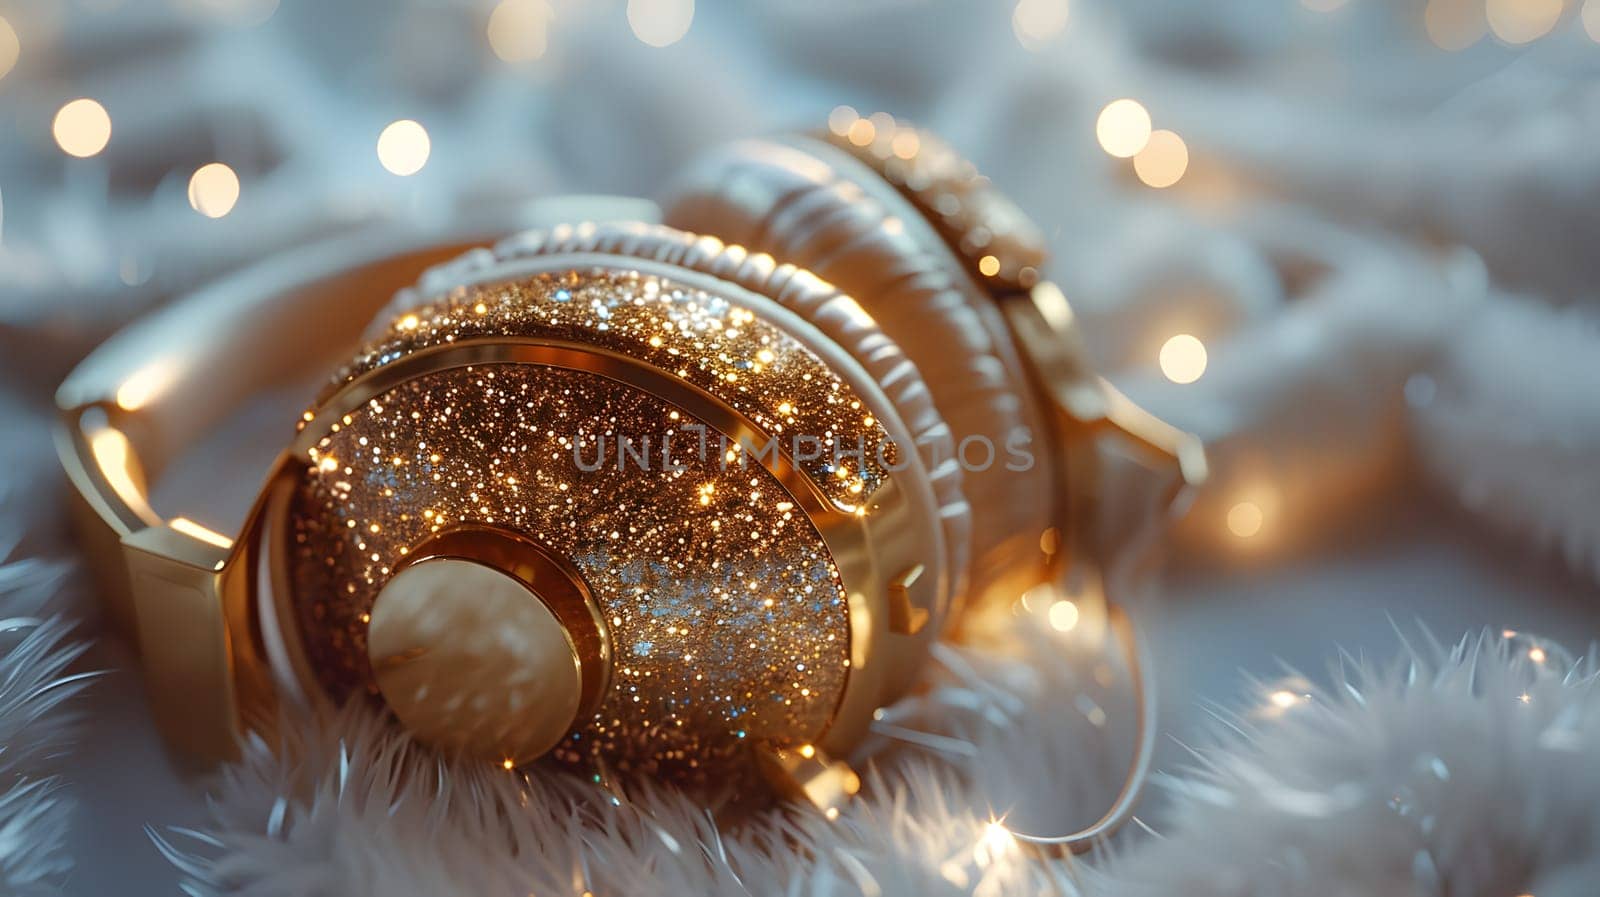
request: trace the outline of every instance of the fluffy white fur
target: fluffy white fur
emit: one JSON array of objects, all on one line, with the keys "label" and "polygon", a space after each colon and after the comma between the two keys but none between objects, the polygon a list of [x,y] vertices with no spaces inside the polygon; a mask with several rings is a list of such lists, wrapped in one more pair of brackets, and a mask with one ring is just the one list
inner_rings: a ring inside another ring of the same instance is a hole
[{"label": "fluffy white fur", "polygon": [[1590,773],[1600,742],[1600,698],[1593,655],[1576,662],[1556,646],[1517,636],[1473,636],[1447,648],[1426,640],[1386,668],[1344,657],[1328,693],[1294,679],[1262,686],[1262,706],[1220,715],[1216,736],[1184,774],[1163,777],[1171,797],[1152,838],[1136,830],[1111,852],[1083,861],[1031,859],[991,821],[1028,795],[1003,821],[1014,826],[1052,806],[1057,824],[1095,814],[1120,772],[1119,741],[1088,721],[1098,700],[1119,701],[1095,683],[1099,653],[1079,640],[1065,648],[1025,614],[1011,626],[1005,661],[979,651],[948,655],[932,692],[895,712],[919,730],[941,716],[952,753],[936,758],[902,744],[880,755],[862,798],[835,824],[804,810],[779,811],[739,831],[719,833],[696,804],[672,793],[641,790],[618,799],[580,781],[446,765],[422,753],[370,715],[352,711],[325,728],[305,728],[280,761],[261,743],[223,779],[211,826],[158,836],[196,894],[296,895],[751,894],[923,896],[927,894],[1290,895],[1589,895],[1600,868],[1600,782]]},{"label": "fluffy white fur", "polygon": [[[1590,577],[1600,580],[1600,480],[1596,480],[1594,460],[1600,448],[1600,420],[1595,413],[1595,384],[1600,381],[1600,321],[1586,308],[1558,310],[1530,301],[1501,297],[1488,302],[1441,348],[1437,364],[1413,380],[1410,388],[1412,433],[1425,466],[1463,504],[1508,533],[1524,538],[1530,533]],[[1539,346],[1538,364],[1528,363],[1527,346]]]},{"label": "fluffy white fur", "polygon": [[[1224,220],[1263,221],[1252,182],[1315,219],[1337,209],[1379,247],[1427,236],[1471,244],[1495,279],[1567,299],[1592,291],[1597,120],[1587,80],[1531,54],[1593,56],[1586,39],[1549,41],[1464,95],[1462,69],[1417,52],[1416,17],[1357,2],[1326,18],[1291,4],[1073,4],[1072,24],[1047,53],[1015,49],[1008,4],[767,4],[754,41],[703,11],[683,54],[632,46],[615,4],[562,4],[544,89],[529,89],[523,72],[473,79],[483,22],[442,4],[366,2],[286,5],[267,27],[221,29],[180,3],[129,3],[62,16],[63,53],[9,8],[29,47],[5,88],[24,111],[6,153],[7,228],[0,257],[0,367],[7,376],[0,457],[44,458],[49,448],[7,439],[41,426],[21,406],[40,405],[74,359],[123,317],[211,273],[368,219],[435,217],[458,195],[470,205],[514,202],[565,184],[654,191],[658,173],[717,133],[789,129],[842,101],[931,118],[1022,197],[1055,240],[1059,275],[1109,341],[1105,361],[1149,365],[1166,334],[1194,328],[1218,351],[1206,379],[1176,394],[1186,406],[1218,384],[1239,384],[1213,410],[1239,437],[1214,446],[1222,474],[1232,458],[1275,457],[1319,490],[1290,495],[1306,517],[1326,526],[1328,506],[1396,454],[1407,421],[1429,471],[1491,518],[1541,532],[1593,571],[1600,554],[1595,507],[1594,325],[1532,304],[1490,306],[1428,372],[1436,398],[1400,414],[1398,389],[1444,329],[1391,327],[1424,318],[1434,287],[1407,274],[1331,279],[1322,309],[1275,312],[1306,265],[1280,263],[1260,232],[1209,242]],[[1087,864],[1025,864],[988,825],[991,812],[1064,825],[1097,813],[1121,767],[1123,744],[1089,721],[1123,706],[1095,682],[1100,653],[1087,643],[1062,647],[1021,617],[1006,650],[952,654],[927,699],[886,724],[953,739],[879,740],[867,795],[835,826],[798,813],[719,837],[696,807],[671,794],[635,793],[617,805],[587,786],[443,767],[360,713],[301,733],[279,758],[260,745],[224,778],[206,831],[158,833],[197,894],[783,893],[1448,894],[1594,894],[1600,825],[1594,670],[1522,640],[1472,640],[1448,652],[1426,644],[1392,670],[1350,665],[1335,692],[1232,716],[1173,789],[1156,838]],[[30,470],[28,499],[8,493],[0,540],[0,702],[0,893],[45,893],[65,875],[66,801],[51,768],[69,734],[72,643],[43,603],[61,584],[59,568],[37,561],[6,564],[12,533],[40,529],[48,476]],[[1098,107],[1130,90],[1191,144],[1195,166],[1182,185],[1158,195],[1138,188],[1088,137]],[[372,132],[327,85],[427,119],[441,142],[419,193],[401,189],[372,159]],[[221,221],[192,214],[180,176],[145,184],[146,173],[188,171],[199,132],[214,133],[233,159],[283,159],[279,169],[241,165],[246,201]],[[63,175],[46,119],[69,84],[76,94],[110,98],[117,117],[114,150]],[[1308,46],[1327,48],[1338,88],[1319,99],[1296,88]],[[1278,328],[1278,354],[1233,352],[1223,340],[1252,324]],[[1171,218],[1168,198],[1235,195],[1237,207],[1194,202],[1192,220]],[[1323,355],[1294,366],[1295,336]],[[104,190],[100,171],[139,188]],[[982,76],[948,60],[982,58]]]},{"label": "fluffy white fur", "polygon": [[[345,895],[701,894],[1027,894],[1072,892],[1075,872],[1068,864],[1025,862],[1015,844],[990,822],[1021,795],[1034,795],[1036,805],[1018,809],[1043,827],[1094,818],[1110,794],[1103,772],[1126,764],[1095,708],[1124,701],[1096,680],[1112,682],[1100,652],[1084,638],[1063,641],[1032,622],[1012,633],[1024,647],[1005,661],[983,653],[941,649],[940,671],[930,691],[888,712],[872,745],[864,796],[832,824],[810,809],[776,810],[736,830],[719,833],[699,805],[677,793],[637,785],[620,798],[576,779],[539,770],[522,776],[474,766],[450,766],[429,756],[364,711],[348,711],[329,725],[292,727],[299,734],[277,758],[260,742],[221,781],[212,824],[203,832],[167,833],[160,841],[198,894]],[[910,733],[930,746],[906,745],[903,733]]]},{"label": "fluffy white fur", "polygon": [[[72,864],[65,848],[71,808],[62,781],[53,768],[65,749],[74,721],[69,708],[62,706],[86,684],[88,674],[67,672],[84,647],[68,638],[70,627],[57,616],[42,616],[62,587],[66,566],[31,559],[0,563],[0,893],[19,895],[53,894]],[[0,546],[0,560],[8,552]]]},{"label": "fluffy white fur", "polygon": [[1443,647],[1427,637],[1387,666],[1342,656],[1331,691],[1315,690],[1298,681],[1264,687],[1262,709],[1224,717],[1212,745],[1195,753],[1191,770],[1168,781],[1175,795],[1160,838],[1097,871],[1097,890],[1125,897],[1145,895],[1414,895],[1576,897],[1593,894],[1600,879],[1600,779],[1593,774],[1600,745],[1600,689],[1594,649],[1577,661],[1552,644],[1522,636],[1486,634]]}]

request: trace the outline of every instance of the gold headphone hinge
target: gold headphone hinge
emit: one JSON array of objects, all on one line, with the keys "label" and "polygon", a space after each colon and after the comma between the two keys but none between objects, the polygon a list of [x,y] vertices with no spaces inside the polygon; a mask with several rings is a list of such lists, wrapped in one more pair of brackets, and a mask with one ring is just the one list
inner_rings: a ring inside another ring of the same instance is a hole
[{"label": "gold headphone hinge", "polygon": [[227,569],[231,548],[209,543],[165,524],[129,533],[123,539],[136,628],[153,715],[171,744],[187,757],[204,763],[237,756],[240,715],[234,680],[230,625],[226,611]]}]

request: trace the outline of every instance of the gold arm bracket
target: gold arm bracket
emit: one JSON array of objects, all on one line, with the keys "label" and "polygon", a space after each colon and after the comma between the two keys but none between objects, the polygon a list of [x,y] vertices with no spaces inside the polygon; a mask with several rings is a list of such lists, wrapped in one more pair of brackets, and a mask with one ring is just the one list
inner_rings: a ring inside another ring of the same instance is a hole
[{"label": "gold arm bracket", "polygon": [[1112,435],[1153,463],[1173,466],[1182,485],[1193,487],[1202,484],[1209,475],[1203,445],[1197,437],[1164,422],[1137,405],[1105,380],[1089,371],[1084,362],[1084,355],[1073,311],[1059,287],[1044,280],[1025,293],[1006,297],[999,305],[1050,403],[1073,429],[1086,429],[1089,436]]},{"label": "gold arm bracket", "polygon": [[224,593],[227,586],[224,575],[232,553],[232,541],[181,519],[129,533],[123,537],[135,622],[154,718],[173,746],[189,758],[209,760],[236,758],[241,721],[234,681],[234,660]]},{"label": "gold arm bracket", "polygon": [[1102,378],[1097,378],[1105,403],[1103,426],[1146,457],[1157,462],[1175,465],[1182,485],[1193,488],[1204,484],[1209,475],[1207,459],[1202,442],[1198,437],[1169,424],[1139,406]]},{"label": "gold arm bracket", "polygon": [[910,591],[925,572],[925,566],[919,563],[901,572],[888,585],[889,609],[889,625],[892,632],[902,635],[915,635],[923,629],[930,616],[929,610],[916,605],[912,600]]},{"label": "gold arm bracket", "polygon": [[858,774],[845,762],[833,760],[821,750],[810,744],[796,749],[776,748],[756,748],[758,763],[769,784],[784,798],[810,803],[831,819],[837,818],[843,807],[860,790],[861,784]]}]

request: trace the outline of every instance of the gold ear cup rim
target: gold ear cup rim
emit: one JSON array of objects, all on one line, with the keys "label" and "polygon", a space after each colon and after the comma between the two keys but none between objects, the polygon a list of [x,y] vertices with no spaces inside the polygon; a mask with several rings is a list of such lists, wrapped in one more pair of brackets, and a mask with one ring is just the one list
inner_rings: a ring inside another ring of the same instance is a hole
[{"label": "gold ear cup rim", "polygon": [[[451,267],[448,281],[428,277],[418,292],[401,298],[384,336],[359,356],[309,413],[297,451],[311,451],[312,466],[323,467],[328,500],[341,501],[342,483],[372,483],[374,474],[389,477],[390,449],[410,445],[420,435],[440,457],[429,460],[428,453],[398,452],[402,459],[414,459],[425,479],[442,463],[450,465],[450,450],[433,448],[433,434],[419,433],[411,423],[413,409],[420,408],[428,419],[428,409],[392,393],[403,383],[416,380],[416,388],[440,394],[441,400],[432,408],[458,407],[479,390],[470,377],[488,382],[492,364],[548,366],[556,369],[576,363],[568,356],[591,356],[610,379],[632,385],[657,398],[672,395],[668,387],[701,391],[705,399],[720,397],[727,414],[744,415],[759,430],[786,421],[784,432],[818,432],[818,422],[770,417],[771,409],[748,405],[743,398],[760,392],[762,379],[732,365],[738,358],[757,358],[756,345],[729,335],[735,330],[755,338],[771,332],[776,356],[790,359],[773,367],[772,375],[788,376],[794,386],[807,365],[818,365],[824,383],[841,378],[867,392],[843,390],[832,399],[811,387],[801,392],[799,405],[834,408],[850,415],[878,415],[892,430],[894,445],[912,445],[912,433],[938,436],[941,431],[928,428],[912,431],[901,418],[899,408],[885,393],[902,389],[909,398],[921,401],[934,421],[938,419],[912,367],[875,329],[854,303],[829,285],[801,271],[711,240],[662,228],[605,227],[564,229],[536,238],[538,245],[530,247],[529,237],[507,242],[490,261],[483,252]],[[801,667],[779,665],[783,682],[751,689],[747,673],[753,663],[764,684],[766,661],[741,647],[743,673],[732,676],[732,668],[715,668],[723,678],[713,680],[713,669],[702,666],[700,650],[689,673],[704,672],[708,689],[714,681],[742,684],[737,690],[714,702],[717,692],[701,694],[694,685],[695,703],[706,711],[716,711],[727,698],[752,699],[770,708],[817,706],[819,681],[825,696],[839,695],[835,714],[822,726],[803,725],[778,729],[784,740],[766,741],[763,726],[737,726],[749,730],[751,744],[798,745],[815,743],[819,749],[848,750],[864,732],[874,708],[897,696],[912,679],[902,673],[916,668],[935,627],[896,636],[889,604],[894,583],[906,579],[898,596],[937,619],[947,611],[948,589],[938,586],[948,576],[938,509],[928,478],[919,471],[913,475],[894,474],[877,480],[863,509],[875,509],[862,518],[836,507],[822,519],[810,518],[838,565],[838,576],[848,594],[848,625],[834,642],[831,619],[822,628],[814,611],[807,622],[782,616],[762,630],[793,640],[805,632],[838,645],[850,662],[842,694],[821,680],[814,680],[811,658]],[[649,682],[681,673],[654,667],[656,656],[675,639],[655,638],[649,663],[635,652],[638,627],[624,619],[615,649],[619,652],[613,674],[624,677],[608,693],[621,695],[622,704],[608,705],[573,731],[583,739],[559,745],[553,753],[562,760],[600,746],[609,765],[615,757],[638,759],[640,749],[674,751],[684,760],[701,759],[700,770],[715,769],[715,756],[678,739],[652,735],[646,742],[641,731],[619,729],[610,721],[634,717],[627,685],[647,690],[638,675],[653,668]],[[515,512],[522,502],[544,506],[553,496],[525,470],[517,471],[526,498],[512,498],[497,490],[469,502],[450,499],[452,522],[477,514],[481,504],[498,515]],[[374,516],[378,509],[366,502],[339,513],[356,518],[357,528],[351,532],[352,545],[370,519],[383,528],[358,558],[363,565],[372,553],[372,576],[392,557],[383,546],[406,525],[391,516]],[[719,575],[678,550],[662,552],[651,548],[649,563],[673,564],[679,556],[690,565],[680,573],[701,573],[700,579],[738,578],[735,591],[741,595],[753,585],[745,580],[777,583],[762,567],[736,563]],[[874,375],[824,331],[824,321],[802,315],[805,309],[819,309],[848,325],[856,344],[876,346],[866,354],[889,376]],[[719,481],[715,492],[691,503],[698,510],[704,500],[745,502],[752,489],[747,472],[738,487]],[[401,471],[399,481],[387,482],[415,514],[417,507],[439,507],[418,504],[416,475]],[[631,601],[607,585],[603,602],[608,623],[615,612],[627,617]],[[424,370],[447,371],[441,364],[473,373],[428,387],[417,376]],[[648,710],[639,720],[649,720],[653,731],[688,732],[694,725],[678,728],[673,718]],[[677,318],[651,317],[692,305],[721,319],[720,323],[693,317]],[[569,411],[586,418],[581,409],[599,407],[628,419],[620,406],[562,399]],[[483,448],[503,445],[503,433],[461,433]],[[463,470],[464,478],[444,469],[444,481],[460,480],[483,492],[482,474]],[[795,521],[785,526],[806,526],[814,501],[802,498],[794,508]],[[613,530],[611,546],[620,549],[635,541],[628,526],[600,528]],[[669,400],[726,433],[736,432],[679,399]],[[362,409],[381,396],[383,422],[363,421]],[[709,381],[703,375],[716,370],[729,375],[738,370],[739,385]],[[668,382],[636,382],[623,369],[638,368]],[[690,599],[683,607],[703,607],[709,612],[726,604],[727,590],[715,603]],[[652,499],[665,513],[679,507],[679,498],[662,495]],[[717,617],[689,629],[696,632],[723,625],[724,612],[717,610]],[[670,322],[673,335],[658,342],[644,340]],[[499,378],[493,395],[515,398],[507,382]],[[317,631],[301,598],[303,632]],[[592,490],[575,481],[565,496],[590,495]],[[324,467],[315,450],[321,444],[336,460]],[[515,402],[493,406],[496,418],[523,404]],[[850,482],[829,477],[829,496],[839,496],[840,485]],[[584,573],[599,587],[606,575],[584,566]],[[378,450],[382,464],[351,463]],[[907,579],[904,574],[925,564],[930,575]],[[601,280],[623,291],[606,301],[612,287],[589,289]],[[840,418],[847,439],[859,421]],[[766,502],[781,500],[763,481],[758,490],[768,493]],[[573,525],[574,517],[564,523],[551,519],[538,524],[542,527]],[[732,528],[736,536],[753,536],[745,523]],[[578,561],[569,544],[561,543],[562,556]],[[792,556],[786,551],[768,552],[775,562]],[[905,454],[912,465],[922,463],[921,452]],[[495,460],[487,456],[474,463],[480,471]],[[691,489],[703,479],[692,475],[682,481]],[[812,696],[802,706],[803,686],[810,685]],[[335,435],[333,444],[320,442],[330,428]],[[669,618],[659,624],[663,632],[675,621]],[[617,763],[613,769],[648,768]],[[371,442],[356,443],[356,436],[371,436]],[[554,531],[539,529],[541,536],[557,537]],[[360,630],[351,626],[351,637],[360,640]],[[678,348],[683,354],[654,356]],[[838,436],[841,430],[834,426],[822,428]],[[320,558],[312,556],[308,567],[314,569]],[[754,715],[766,719],[768,711],[759,709]],[[357,500],[373,490],[357,490]],[[352,612],[362,611],[356,596]],[[527,457],[519,439],[518,456]],[[539,393],[558,400],[560,393]],[[543,434],[548,426],[540,421],[538,431]],[[629,475],[638,478],[636,466]]]}]

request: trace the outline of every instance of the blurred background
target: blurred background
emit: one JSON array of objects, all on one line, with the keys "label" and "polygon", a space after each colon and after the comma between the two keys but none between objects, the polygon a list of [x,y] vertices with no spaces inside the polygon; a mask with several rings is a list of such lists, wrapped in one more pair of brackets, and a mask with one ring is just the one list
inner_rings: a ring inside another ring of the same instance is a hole
[{"label": "blurred background", "polygon": [[[1215,476],[1173,538],[1168,578],[1149,609],[1168,733],[1182,739],[1206,724],[1206,704],[1276,701],[1286,665],[1316,678],[1338,648],[1387,659],[1419,624],[1448,641],[1485,627],[1531,629],[1577,648],[1599,634],[1600,456],[1600,0],[986,0],[585,0],[0,0],[0,449],[8,463],[2,545],[36,553],[67,551],[47,410],[51,390],[90,347],[137,314],[251,259],[381,221],[431,222],[571,191],[657,196],[695,153],[731,137],[828,125],[869,144],[876,109],[937,129],[1020,201],[1050,235],[1054,275],[1079,311],[1095,362],[1132,396],[1210,440]],[[204,804],[165,764],[122,649],[103,642],[96,659],[116,671],[92,692],[73,776],[81,807],[69,836],[74,893],[169,893],[176,874],[151,847],[142,827],[193,824]],[[225,528],[288,430],[274,417],[220,434],[209,480],[177,485],[162,505]]]}]

